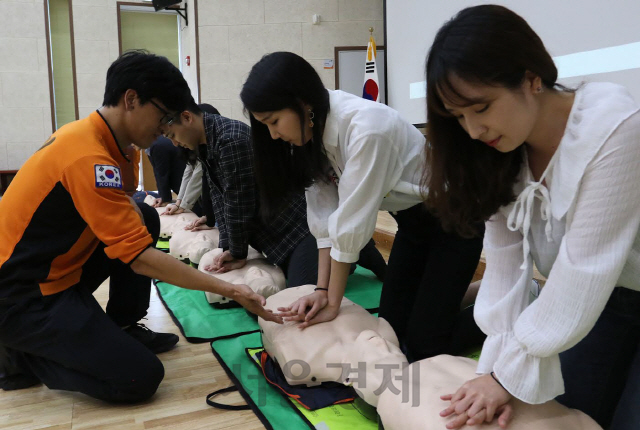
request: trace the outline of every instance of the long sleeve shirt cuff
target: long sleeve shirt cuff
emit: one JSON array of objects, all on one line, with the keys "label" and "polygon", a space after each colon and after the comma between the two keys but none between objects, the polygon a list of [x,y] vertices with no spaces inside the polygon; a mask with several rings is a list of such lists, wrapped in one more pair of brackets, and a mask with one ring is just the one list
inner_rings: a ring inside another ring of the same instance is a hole
[{"label": "long sleeve shirt cuff", "polygon": [[332,247],[331,241],[332,240],[328,237],[325,238],[317,239],[317,245],[318,249],[328,248]]},{"label": "long sleeve shirt cuff", "polygon": [[330,256],[335,260],[339,262],[348,263],[353,263],[359,261],[359,252],[348,252],[340,251],[332,247],[330,252]]},{"label": "long sleeve shirt cuff", "polygon": [[484,344],[477,372],[484,374],[493,371],[507,391],[515,397],[528,404],[542,404],[564,393],[564,383],[561,370],[559,356],[555,354],[548,357],[539,357],[528,354],[512,332],[487,336]]},{"label": "long sleeve shirt cuff", "polygon": [[194,204],[193,202],[190,202],[183,200],[180,203],[180,207],[183,209],[187,210],[191,210],[193,208]]}]

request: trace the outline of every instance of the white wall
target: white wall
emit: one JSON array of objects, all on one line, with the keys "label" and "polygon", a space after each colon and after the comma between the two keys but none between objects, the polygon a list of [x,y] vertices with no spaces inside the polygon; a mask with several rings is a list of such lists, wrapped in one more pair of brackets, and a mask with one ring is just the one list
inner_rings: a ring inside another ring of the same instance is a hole
[{"label": "white wall", "polygon": [[44,6],[42,0],[18,1],[0,0],[0,170],[14,170],[21,166],[26,159],[42,145],[51,132],[51,118],[44,20]]},{"label": "white wall", "polygon": [[[640,42],[640,32],[638,24],[640,17],[640,0],[614,0],[610,1],[594,0],[538,0],[534,1],[512,0],[473,1],[468,0],[386,0],[387,14],[387,81],[390,105],[413,123],[425,123],[425,98],[410,98],[410,84],[424,81],[424,63],[426,55],[438,29],[458,11],[469,6],[486,3],[501,4],[521,15],[539,35],[553,57],[627,44]],[[560,81],[569,85],[575,85],[583,81],[612,81],[627,86],[636,99],[640,102],[640,67],[628,70],[569,77]]]},{"label": "white wall", "polygon": [[[383,45],[383,0],[199,0],[199,29],[201,85],[201,101],[212,104],[225,116],[247,121],[243,113],[239,93],[251,67],[266,53],[282,50],[294,52],[308,60],[318,71],[325,85],[331,89],[335,88],[335,69],[323,69],[323,59],[334,59],[334,46],[360,46],[368,44],[369,27],[374,27],[374,36],[378,44]],[[321,24],[311,25],[312,14],[321,14]]]},{"label": "white wall", "polygon": [[[185,20],[180,19],[181,54],[182,73],[190,88],[195,101],[198,102],[197,62],[196,43],[195,9],[196,9],[194,0],[183,0],[182,7],[187,3],[189,25],[185,27]],[[185,60],[188,55],[190,58],[190,66],[187,66]],[[204,2],[208,0],[200,0],[200,2]]]}]

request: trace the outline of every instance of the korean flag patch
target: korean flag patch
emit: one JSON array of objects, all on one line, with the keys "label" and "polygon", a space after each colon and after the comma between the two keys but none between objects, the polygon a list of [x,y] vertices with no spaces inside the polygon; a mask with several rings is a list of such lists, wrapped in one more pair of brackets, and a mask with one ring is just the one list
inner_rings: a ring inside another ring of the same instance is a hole
[{"label": "korean flag patch", "polygon": [[101,165],[97,164],[94,166],[95,174],[95,180],[96,188],[107,188],[122,189],[121,173],[119,168],[111,165]]}]

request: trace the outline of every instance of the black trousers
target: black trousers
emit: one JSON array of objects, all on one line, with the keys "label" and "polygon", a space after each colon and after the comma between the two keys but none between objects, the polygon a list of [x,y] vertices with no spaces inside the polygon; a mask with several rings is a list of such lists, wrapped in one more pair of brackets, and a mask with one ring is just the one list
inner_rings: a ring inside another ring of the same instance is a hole
[{"label": "black trousers", "polygon": [[[482,247],[482,236],[470,239],[463,238],[456,234],[443,231],[440,221],[421,204],[392,215],[398,223],[398,229],[390,255],[388,268],[382,292],[379,316],[387,320],[395,331],[410,362],[444,353],[461,354],[465,348],[473,346],[460,341],[462,337],[482,342],[482,334],[468,312],[460,312],[460,304],[478,265]],[[471,331],[478,336],[470,336]]]},{"label": "black trousers", "polygon": [[617,286],[613,292],[604,310],[589,333],[576,345],[560,354],[560,361],[565,390],[564,394],[556,398],[558,402],[568,407],[580,410],[591,416],[602,428],[610,430],[637,430],[640,426],[640,411],[638,407],[640,403],[640,292]]},{"label": "black trousers", "polygon": [[287,286],[288,288],[311,284],[314,285],[317,283],[318,271],[318,252],[316,239],[313,235],[309,234],[298,244],[284,262],[279,266],[283,271],[287,280]]},{"label": "black trousers", "polygon": [[[69,289],[53,295],[16,303],[0,308],[0,348],[5,348],[5,354],[22,373],[32,373],[50,388],[81,392],[95,398],[111,402],[133,402],[145,400],[154,394],[164,375],[164,369],[159,359],[147,348],[122,330],[122,326],[133,324],[146,315],[149,304],[151,283],[149,278],[134,273],[129,266],[117,260],[110,260],[104,252],[104,244],[100,244],[84,265],[80,281]],[[139,204],[147,226],[156,242],[159,236],[160,224],[156,210],[145,204]],[[105,313],[93,296],[93,292],[110,275],[109,301]]]},{"label": "black trousers", "polygon": [[[283,271],[287,279],[287,287],[295,287],[310,284],[314,285],[317,283],[318,271],[318,256],[317,241],[313,235],[309,233],[296,247],[290,255],[280,267]],[[360,258],[357,264],[373,271],[378,277],[383,279],[386,273],[387,266],[381,254],[375,247],[375,243],[372,238],[360,252]],[[355,272],[356,262],[351,267],[351,273]]]}]

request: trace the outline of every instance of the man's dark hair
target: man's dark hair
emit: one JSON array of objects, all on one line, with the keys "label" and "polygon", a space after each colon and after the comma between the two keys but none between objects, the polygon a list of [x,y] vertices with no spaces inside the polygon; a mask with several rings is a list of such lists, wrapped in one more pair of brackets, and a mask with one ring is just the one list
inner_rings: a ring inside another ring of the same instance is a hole
[{"label": "man's dark hair", "polygon": [[179,69],[172,64],[166,57],[158,56],[142,49],[124,52],[117,60],[112,63],[107,72],[105,90],[103,102],[103,106],[116,106],[124,93],[129,89],[135,90],[140,100],[143,104],[154,98],[159,100],[169,111],[181,111],[187,106],[192,98],[188,85]]},{"label": "man's dark hair", "polygon": [[215,114],[220,115],[220,112],[213,106],[209,104],[205,103],[202,103],[198,105],[198,106],[201,111],[204,112],[211,114]]}]

